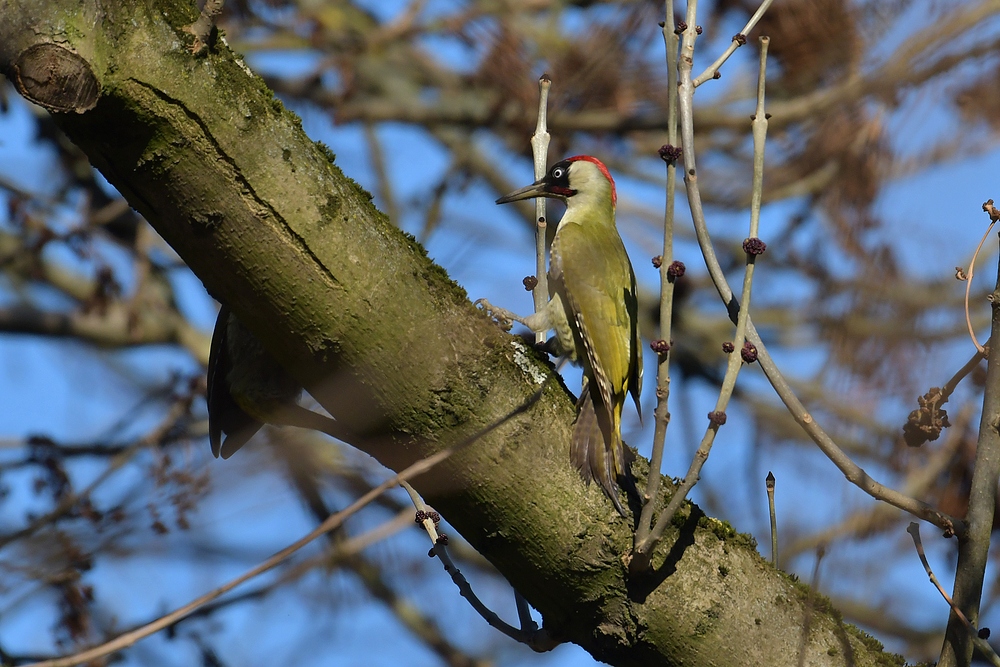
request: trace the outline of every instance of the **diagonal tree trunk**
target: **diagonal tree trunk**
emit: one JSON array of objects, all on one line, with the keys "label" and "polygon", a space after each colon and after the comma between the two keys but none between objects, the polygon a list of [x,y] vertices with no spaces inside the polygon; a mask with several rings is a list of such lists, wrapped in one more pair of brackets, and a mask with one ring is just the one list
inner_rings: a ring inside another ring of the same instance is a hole
[{"label": "diagonal tree trunk", "polygon": [[[134,2],[0,0],[0,66],[22,94],[52,111],[67,134],[188,263],[214,296],[225,302],[330,413],[360,436],[354,444],[396,470],[498,420],[535,392],[553,369],[520,341],[497,330],[417,244],[373,208],[370,195],[338,169],[331,151],[307,139],[298,120],[221,40],[204,58],[191,55],[192,36],[183,29],[199,15],[193,3],[181,0]],[[557,382],[548,382],[540,403],[415,482],[416,488],[540,610],[552,635],[581,645],[599,659],[617,665],[881,665],[901,662],[869,637],[840,621],[838,613],[759,557],[752,539],[690,506],[676,521],[654,560],[655,576],[631,581],[621,558],[630,549],[631,531],[597,489],[585,487],[569,464],[567,450],[574,409],[571,395]]]}]

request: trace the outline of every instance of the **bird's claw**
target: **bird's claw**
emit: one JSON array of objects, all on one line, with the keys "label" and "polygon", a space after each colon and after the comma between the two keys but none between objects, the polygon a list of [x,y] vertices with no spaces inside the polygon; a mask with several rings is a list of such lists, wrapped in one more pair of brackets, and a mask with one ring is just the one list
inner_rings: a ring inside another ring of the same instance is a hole
[{"label": "bird's claw", "polygon": [[510,312],[502,308],[495,307],[486,298],[481,298],[474,302],[474,305],[480,308],[504,331],[510,331],[513,325],[514,318]]}]

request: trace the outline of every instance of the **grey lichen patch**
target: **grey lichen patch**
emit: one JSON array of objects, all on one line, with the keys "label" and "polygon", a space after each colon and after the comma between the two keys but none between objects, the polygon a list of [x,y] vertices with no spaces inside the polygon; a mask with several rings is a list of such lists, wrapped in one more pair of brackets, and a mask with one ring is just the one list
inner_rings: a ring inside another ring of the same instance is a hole
[{"label": "grey lichen patch", "polygon": [[529,349],[520,339],[515,337],[509,342],[514,350],[513,362],[534,384],[541,385],[545,380],[547,376],[537,364],[536,360],[531,355]]}]

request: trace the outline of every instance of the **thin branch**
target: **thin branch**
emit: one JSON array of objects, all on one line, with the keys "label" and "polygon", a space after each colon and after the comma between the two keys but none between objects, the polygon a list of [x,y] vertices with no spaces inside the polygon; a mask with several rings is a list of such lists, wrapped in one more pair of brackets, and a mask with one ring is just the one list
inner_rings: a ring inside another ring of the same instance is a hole
[{"label": "thin branch", "polygon": [[759,21],[772,3],[774,0],[764,0],[748,21],[741,31],[733,37],[730,44],[714,63],[708,67],[705,71],[694,79],[694,86],[697,87],[709,80],[718,78],[718,73],[721,67],[738,48],[746,43],[746,37]]},{"label": "thin branch", "polygon": [[769,471],[765,481],[768,501],[770,525],[771,549],[771,564],[778,569],[778,546],[777,527],[775,505],[775,486],[776,480],[772,472]]},{"label": "thin branch", "polygon": [[[781,400],[797,422],[828,458],[838,467],[848,480],[873,497],[900,508],[941,528],[948,533],[961,534],[965,529],[965,523],[922,502],[883,485],[873,479],[845,453],[815,421],[802,404],[769,354],[753,323],[752,318],[747,319],[747,340],[754,345],[762,369]],[[685,151],[685,183],[696,236],[710,276],[729,312],[730,318],[734,321],[738,319],[739,308],[714,250],[707,226],[693,157]],[[683,146],[694,145],[694,122],[693,91],[682,87],[679,102]],[[685,32],[685,41],[694,31],[690,29]],[[692,54],[685,52],[682,57],[690,58]]]},{"label": "thin branch", "polygon": [[874,498],[899,508],[940,528],[948,534],[962,535],[966,529],[965,522],[949,515],[925,503],[882,484],[871,477],[865,470],[855,463],[817,423],[793,391],[764,345],[751,320],[749,324],[748,340],[756,346],[761,367],[772,386],[796,422],[845,476],[847,480]]},{"label": "thin branch", "polygon": [[[249,601],[263,598],[280,587],[299,580],[306,575],[320,568],[328,571],[348,561],[368,547],[412,526],[412,512],[408,510],[360,535],[343,540],[332,551],[319,553],[297,562],[292,566],[282,570],[279,575],[256,588],[209,603],[174,623],[173,629],[194,619],[208,617],[221,610]],[[148,625],[143,623],[133,627],[138,628]]]},{"label": "thin branch", "polygon": [[[549,291],[547,279],[546,250],[546,234],[547,230],[546,201],[545,197],[535,197],[535,225],[536,283],[532,293],[535,313],[545,309],[549,299]],[[549,92],[552,82],[547,74],[543,74],[538,81],[540,94],[536,129],[531,139],[534,167],[534,177],[536,181],[542,178],[546,173],[548,148],[550,141],[550,135],[547,129],[547,109]],[[546,331],[535,332],[536,343],[545,343]]]},{"label": "thin branch", "polygon": [[544,385],[519,406],[500,419],[455,445],[442,450],[411,465],[382,483],[344,509],[329,517],[315,529],[243,574],[181,607],[138,629],[125,633],[102,645],[68,656],[30,664],[25,667],[70,667],[92,661],[128,647],[140,640],[170,626],[225,593],[275,567],[297,551],[324,534],[341,526],[346,519],[355,514],[386,491],[402,482],[421,475],[459,451],[467,447],[516,416],[525,412],[541,398]]},{"label": "thin branch", "polygon": [[[838,523],[815,533],[802,536],[790,544],[786,544],[784,551],[787,559],[814,548],[821,544],[828,544],[845,535],[870,535],[882,529],[887,529],[899,516],[899,509],[883,503],[874,505],[870,509],[853,512]],[[965,434],[973,414],[970,407],[965,407],[959,412],[947,438],[923,466],[909,470],[901,486],[902,492],[909,496],[916,497],[926,496],[931,491],[942,475],[954,464],[956,453],[965,440]]]},{"label": "thin branch", "polygon": [[988,354],[991,338],[986,341],[984,352],[975,352],[968,362],[951,377],[942,389],[942,396],[944,400],[948,399],[957,387],[959,383],[975,369]]},{"label": "thin branch", "polygon": [[971,319],[969,303],[972,281],[974,274],[976,260],[986,240],[997,221],[997,210],[993,205],[993,200],[989,199],[983,206],[983,210],[989,212],[991,220],[989,225],[977,247],[970,261],[968,270],[965,274],[966,290],[965,288],[964,302],[965,316],[969,334],[976,348],[981,356],[985,356],[985,351],[983,346],[978,342]]},{"label": "thin branch", "polygon": [[919,525],[915,522],[911,522],[907,529],[913,540],[919,558],[930,580],[951,608],[953,615],[958,618],[968,632],[974,646],[996,667],[1000,667],[1000,658],[986,640],[981,638],[978,630],[951,598],[933,573],[925,554],[920,536]]},{"label": "thin branch", "polygon": [[[718,429],[726,420],[726,409],[734,391],[736,380],[744,361],[751,364],[756,358],[756,349],[744,345],[749,317],[749,310],[756,256],[763,252],[764,244],[758,239],[759,218],[763,180],[763,164],[767,125],[767,118],[764,111],[766,68],[768,37],[761,37],[761,42],[757,106],[757,110],[752,122],[754,149],[753,195],[751,200],[750,235],[743,245],[746,256],[746,260],[741,301],[736,320],[736,329],[733,345],[714,411],[709,414],[709,424],[687,472],[658,518],[655,526],[647,537],[635,545],[631,564],[636,571],[648,570],[653,550],[671,521],[700,477],[700,471],[709,457]],[[679,95],[683,104],[686,98],[693,97],[694,88],[690,77],[691,65],[686,58],[681,63]],[[683,155],[687,179],[693,179],[696,174],[694,150],[685,150]],[[685,142],[686,147],[694,143]]]},{"label": "thin branch", "polygon": [[655,504],[660,489],[662,460],[667,428],[669,423],[670,354],[669,349],[671,339],[674,289],[675,281],[683,274],[683,264],[674,262],[673,248],[676,194],[676,164],[679,157],[677,122],[678,37],[671,22],[674,15],[673,0],[665,0],[665,21],[662,27],[668,76],[667,144],[660,149],[660,156],[665,160],[667,172],[665,207],[663,221],[663,246],[659,269],[660,277],[660,339],[665,342],[666,351],[658,353],[657,378],[657,404],[654,413],[654,433],[646,488],[639,522],[633,541],[633,548],[647,539],[651,528]]},{"label": "thin branch", "polygon": [[[343,528],[327,533],[326,537],[331,547],[330,551],[291,568],[293,571],[304,567],[306,572],[320,564],[327,569],[340,565],[355,575],[368,593],[395,615],[399,623],[417,639],[421,641],[449,667],[485,667],[485,661],[470,655],[447,638],[434,616],[424,612],[391,585],[380,565],[359,553],[367,546],[402,529],[408,524],[412,526],[412,512],[397,510],[397,518],[387,522],[357,538],[349,538]],[[309,461],[302,461],[296,447],[276,447],[291,478],[293,485],[315,519],[319,524],[333,513],[322,496],[316,480],[316,471]],[[387,496],[381,496],[379,501],[385,501]]]},{"label": "thin branch", "polygon": [[561,643],[551,638],[544,628],[538,629],[532,619],[519,608],[519,617],[522,623],[521,630],[509,625],[483,603],[475,594],[470,584],[455,565],[447,551],[446,546],[448,542],[447,536],[437,531],[437,526],[440,516],[428,508],[419,495],[409,484],[401,481],[401,486],[407,491],[417,511],[417,520],[426,531],[432,542],[433,546],[428,555],[438,557],[458,588],[462,597],[466,598],[475,611],[491,626],[510,638],[528,646],[537,652],[545,652],[553,649]]},{"label": "thin branch", "polygon": [[[955,581],[953,592],[956,604],[973,624],[979,622],[979,611],[997,500],[997,485],[1000,478],[1000,375],[1000,355],[991,354],[988,361],[985,390],[966,520],[969,531],[960,536]],[[956,614],[951,614],[939,664],[943,667],[967,664],[972,655],[972,647]],[[997,277],[994,289],[990,295],[992,310],[991,341],[1000,341],[1000,265],[998,265]],[[990,200],[982,208],[994,219],[997,213]]]}]

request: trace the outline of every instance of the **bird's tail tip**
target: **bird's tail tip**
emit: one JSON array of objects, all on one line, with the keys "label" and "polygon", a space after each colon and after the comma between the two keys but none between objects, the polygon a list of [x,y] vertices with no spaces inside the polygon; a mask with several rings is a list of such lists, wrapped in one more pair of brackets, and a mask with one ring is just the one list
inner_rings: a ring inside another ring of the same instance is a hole
[{"label": "bird's tail tip", "polygon": [[613,504],[620,515],[628,518],[619,497],[619,482],[628,493],[637,493],[634,481],[631,476],[631,452],[619,441],[616,446],[606,446],[605,435],[601,427],[589,391],[585,390],[581,397],[579,410],[572,437],[570,454],[571,462],[586,483],[596,481]]}]

